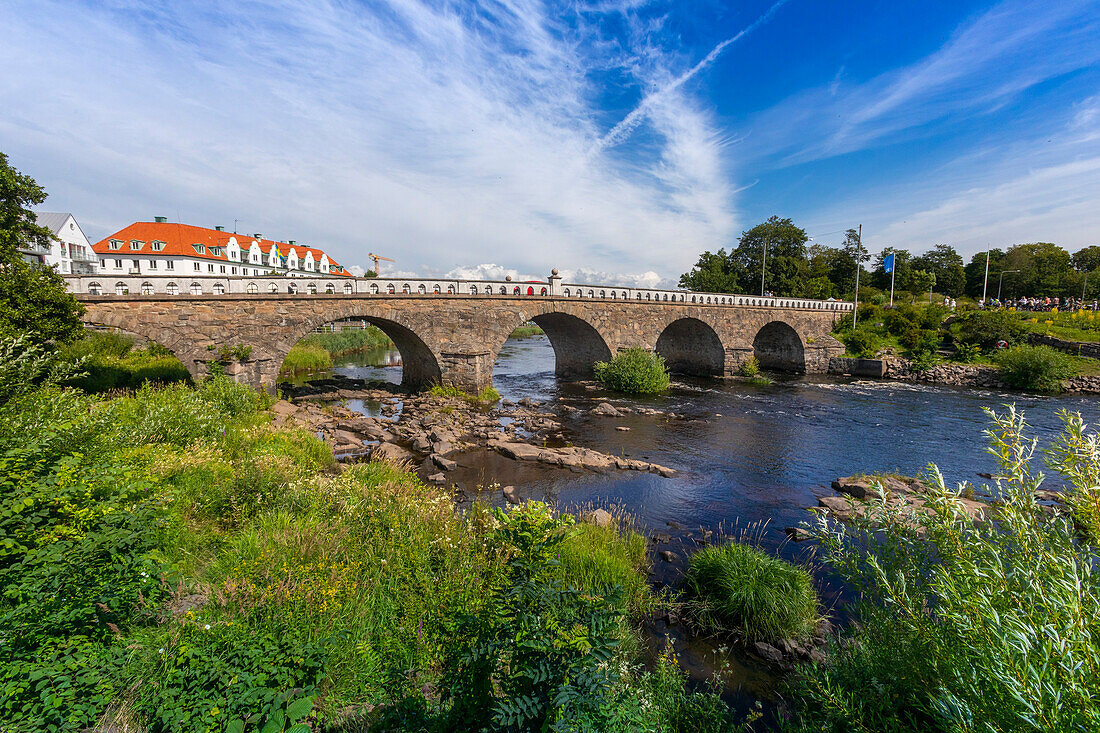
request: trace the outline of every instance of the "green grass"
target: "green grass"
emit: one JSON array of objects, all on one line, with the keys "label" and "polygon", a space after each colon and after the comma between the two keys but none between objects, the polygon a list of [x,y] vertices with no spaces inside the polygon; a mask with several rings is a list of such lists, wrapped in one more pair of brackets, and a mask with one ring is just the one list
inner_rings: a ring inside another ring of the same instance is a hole
[{"label": "green grass", "polygon": [[619,352],[608,362],[599,361],[594,365],[595,377],[608,389],[623,393],[645,395],[662,393],[668,389],[670,382],[670,376],[662,356],[641,348],[631,348]]},{"label": "green grass", "polygon": [[509,336],[509,338],[517,339],[521,340],[527,338],[537,335],[544,335],[544,332],[542,328],[534,324],[522,325],[513,330]]},{"label": "green grass", "polygon": [[1029,331],[1072,341],[1089,342],[1100,342],[1100,313],[1089,311],[1075,311],[1073,312],[1051,312],[1039,313],[1017,312],[1021,323]]},{"label": "green grass", "polygon": [[434,384],[427,390],[427,394],[437,397],[461,399],[475,405],[489,405],[500,401],[501,397],[500,393],[493,387],[485,387],[476,395],[468,393],[453,385]]},{"label": "green grass", "polygon": [[652,609],[654,600],[646,580],[648,568],[646,539],[640,534],[621,516],[617,516],[610,526],[602,527],[586,522],[579,522],[560,547],[561,577],[588,590],[595,590],[612,584],[622,587],[631,614],[636,617]]},{"label": "green grass", "polygon": [[351,354],[386,348],[396,348],[391,339],[382,331],[374,326],[369,325],[363,329],[347,329],[339,331],[313,333],[300,340],[298,345],[315,345],[325,350],[334,358]]},{"label": "green grass", "polygon": [[688,597],[694,600],[694,612],[706,627],[739,633],[749,640],[759,639],[772,640],[806,637],[818,619],[817,599],[809,573],[804,569],[749,545],[734,542],[721,546],[705,547],[693,555],[683,585]]},{"label": "green grass", "polygon": [[322,371],[332,368],[333,364],[332,355],[322,347],[314,343],[306,343],[300,342],[290,350],[281,367],[280,373],[288,375]]}]

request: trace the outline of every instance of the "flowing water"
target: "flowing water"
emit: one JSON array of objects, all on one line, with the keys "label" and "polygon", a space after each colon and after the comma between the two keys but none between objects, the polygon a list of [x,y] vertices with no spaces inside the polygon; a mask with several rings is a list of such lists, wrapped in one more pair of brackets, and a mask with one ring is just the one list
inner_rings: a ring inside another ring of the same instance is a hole
[{"label": "flowing water", "polygon": [[[523,462],[480,451],[456,457],[461,468],[447,476],[468,490],[494,482],[514,485],[521,496],[551,501],[566,510],[593,504],[617,504],[636,517],[646,531],[668,533],[681,561],[672,565],[656,561],[658,578],[674,583],[694,542],[688,533],[702,529],[728,533],[767,522],[759,533],[762,544],[789,558],[805,560],[806,547],[785,541],[783,529],[809,519],[805,508],[816,505],[817,496],[831,494],[830,480],[857,472],[894,471],[911,476],[936,461],[948,482],[979,481],[978,472],[994,473],[998,469],[981,432],[989,425],[982,408],[1013,403],[1026,413],[1031,434],[1045,444],[1059,432],[1058,409],[1080,411],[1088,423],[1100,421],[1100,406],[1094,396],[1047,397],[938,387],[908,383],[804,376],[781,378],[766,387],[706,379],[678,381],[666,396],[643,399],[606,395],[583,384],[560,382],[554,375],[554,352],[545,336],[507,341],[494,369],[494,384],[504,398],[535,400],[590,408],[592,396],[609,396],[613,404],[654,407],[677,416],[630,415],[619,418],[590,417],[581,411],[563,421],[568,441],[602,451],[655,462],[678,470],[675,478],[625,471],[606,474],[579,473]],[[735,653],[722,654],[707,641],[685,639],[673,629],[672,640],[693,677],[706,678],[718,663],[729,666],[738,703],[768,696],[773,677],[749,659]],[[335,371],[354,377],[401,381],[391,353],[389,366],[377,366],[379,359],[348,358]],[[825,605],[834,605],[842,591],[820,571],[817,575]]]}]

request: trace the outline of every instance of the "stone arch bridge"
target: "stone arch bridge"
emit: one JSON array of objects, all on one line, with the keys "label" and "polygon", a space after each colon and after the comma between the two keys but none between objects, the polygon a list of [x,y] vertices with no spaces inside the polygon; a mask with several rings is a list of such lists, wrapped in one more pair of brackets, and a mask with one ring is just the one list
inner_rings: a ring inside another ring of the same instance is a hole
[{"label": "stone arch bridge", "polygon": [[499,351],[515,327],[531,320],[544,329],[555,351],[557,373],[565,378],[590,376],[593,364],[629,347],[640,347],[663,355],[673,373],[725,376],[736,374],[742,362],[755,354],[765,368],[802,372],[825,372],[829,359],[844,349],[830,334],[836,319],[852,312],[852,303],[784,298],[562,284],[556,274],[543,283],[425,280],[270,278],[202,278],[82,276],[66,278],[69,288],[86,307],[85,323],[119,329],[155,341],[171,350],[196,378],[206,375],[219,347],[251,346],[249,358],[228,368],[235,378],[261,388],[273,389],[286,354],[301,338],[323,325],[344,320],[367,321],[383,330],[401,351],[404,384],[414,388],[442,382],[473,392],[492,385],[493,366]]}]

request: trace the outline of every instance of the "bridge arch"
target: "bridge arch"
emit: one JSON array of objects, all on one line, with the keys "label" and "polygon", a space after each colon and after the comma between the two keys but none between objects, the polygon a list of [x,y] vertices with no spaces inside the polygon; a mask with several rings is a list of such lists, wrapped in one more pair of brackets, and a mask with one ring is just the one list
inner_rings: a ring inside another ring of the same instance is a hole
[{"label": "bridge arch", "polygon": [[517,327],[528,321],[532,321],[544,331],[554,352],[556,376],[565,379],[579,379],[590,378],[594,375],[593,365],[598,361],[611,360],[612,352],[608,342],[598,329],[585,318],[567,311],[574,309],[549,304],[543,312],[518,312],[512,325],[501,331],[490,353],[494,364],[510,333]]},{"label": "bridge arch", "polygon": [[661,333],[657,339],[655,351],[665,359],[667,366],[672,373],[700,376],[723,376],[725,366],[725,349],[719,336],[711,326],[697,318],[685,317],[671,322]]},{"label": "bridge arch", "polygon": [[326,324],[346,320],[358,320],[367,322],[383,331],[395,345],[401,356],[402,374],[402,385],[414,389],[422,389],[442,382],[442,372],[440,360],[424,339],[408,326],[394,319],[381,316],[375,313],[352,310],[337,314],[333,313],[316,319],[310,319],[297,329],[290,342],[284,342],[273,360],[276,374],[281,370],[283,362],[292,347],[315,329]]},{"label": "bridge arch", "polygon": [[781,371],[806,372],[805,348],[802,339],[794,328],[785,321],[770,321],[758,331],[753,341],[753,352],[763,368]]}]

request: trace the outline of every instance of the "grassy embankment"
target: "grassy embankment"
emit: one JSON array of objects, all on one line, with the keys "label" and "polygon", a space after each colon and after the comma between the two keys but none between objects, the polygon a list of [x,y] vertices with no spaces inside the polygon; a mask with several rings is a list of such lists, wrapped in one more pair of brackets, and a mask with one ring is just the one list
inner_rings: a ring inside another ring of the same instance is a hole
[{"label": "grassy embankment", "polygon": [[190,375],[181,362],[167,349],[153,342],[142,348],[135,348],[134,340],[127,336],[111,332],[89,331],[83,339],[67,345],[61,350],[60,357],[63,362],[73,364],[83,360],[81,367],[83,375],[72,380],[71,384],[88,392],[100,392],[136,389],[146,382],[161,384],[190,381]]},{"label": "grassy embankment", "polygon": [[302,430],[272,427],[265,397],[222,378],[197,386],[143,387],[133,395],[105,400],[50,386],[0,385],[0,451],[4,453],[0,501],[0,716],[11,731],[74,731],[111,724],[153,730],[281,730],[302,718],[321,729],[355,720],[381,730],[454,730],[468,727],[538,729],[557,720],[590,729],[655,730],[724,729],[729,713],[714,695],[686,692],[676,665],[666,657],[649,673],[639,667],[636,620],[656,603],[645,582],[646,541],[622,521],[611,527],[581,526],[535,502],[505,513],[480,507],[460,513],[447,495],[389,464],[369,463],[337,470],[329,448]]},{"label": "grassy embankment", "polygon": [[509,338],[519,339],[520,340],[538,335],[545,335],[543,329],[536,324],[532,323],[528,323],[518,327],[510,334]]},{"label": "grassy embankment", "polygon": [[1023,326],[1030,332],[1047,335],[1066,340],[1084,342],[1100,342],[1100,313],[1090,311],[1080,310],[1081,311],[1033,313],[1022,311],[1017,313]]},{"label": "grassy embankment", "polygon": [[333,359],[352,354],[366,352],[377,349],[391,349],[395,348],[391,339],[379,329],[373,326],[368,326],[363,329],[352,329],[330,332],[312,333],[302,339],[291,349],[283,363],[280,373],[286,376],[326,370],[333,366]]}]

